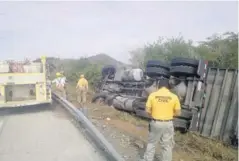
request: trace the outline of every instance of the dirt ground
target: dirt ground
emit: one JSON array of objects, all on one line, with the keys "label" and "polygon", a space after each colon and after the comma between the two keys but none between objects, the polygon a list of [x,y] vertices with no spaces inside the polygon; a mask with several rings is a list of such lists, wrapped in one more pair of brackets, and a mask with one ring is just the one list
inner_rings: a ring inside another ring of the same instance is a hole
[{"label": "dirt ground", "polygon": [[[109,141],[124,158],[128,161],[135,161],[139,159],[139,157],[143,155],[146,146],[148,133],[148,122],[130,114],[116,110],[112,107],[107,106],[100,104],[93,104],[88,102],[86,106],[88,110],[88,117],[93,123],[104,135]],[[194,133],[183,134],[176,132],[175,137],[175,145],[173,153],[173,161],[238,161],[238,150],[231,147],[214,140],[202,137]],[[76,100],[76,94],[73,92],[69,92],[68,97],[69,101],[78,107],[80,107]],[[160,150],[159,146],[155,157],[155,161],[159,160],[158,155]],[[91,100],[90,95],[88,97],[89,102]],[[72,88],[70,91],[74,91]]]}]

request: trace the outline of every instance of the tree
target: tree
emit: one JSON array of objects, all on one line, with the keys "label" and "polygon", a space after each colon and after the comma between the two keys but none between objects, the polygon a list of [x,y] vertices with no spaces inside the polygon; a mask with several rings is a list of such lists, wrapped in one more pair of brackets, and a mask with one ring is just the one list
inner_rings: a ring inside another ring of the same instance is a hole
[{"label": "tree", "polygon": [[149,60],[160,60],[169,62],[173,57],[185,57],[198,58],[199,56],[195,51],[193,46],[192,45],[192,41],[185,41],[183,37],[179,36],[175,38],[165,39],[163,37],[159,37],[159,39],[151,44],[146,44],[143,48],[132,51],[131,52],[131,62],[133,65],[137,65],[136,61],[140,61],[140,67],[145,66],[145,63]]},{"label": "tree", "polygon": [[[209,60],[213,61],[213,66],[217,67],[226,68],[238,68],[238,34],[231,32],[226,32],[225,34],[219,35],[214,34],[214,35],[206,39],[208,40],[201,42],[201,47],[205,48],[207,52],[207,56],[212,56],[210,57],[211,59]],[[200,54],[205,54],[205,51],[201,52],[199,50]]]},{"label": "tree", "polygon": [[142,48],[137,48],[137,49],[130,52],[130,57],[131,55],[130,61],[133,66],[140,67],[144,67],[144,60],[145,56],[144,49]]},{"label": "tree", "polygon": [[228,32],[221,35],[217,35],[215,34],[210,37],[205,41],[201,42],[198,46],[193,45],[193,42],[190,40],[187,41],[181,36],[174,38],[165,39],[161,37],[156,41],[148,44],[141,48],[139,48],[130,52],[131,56],[130,62],[135,66],[144,67],[146,62],[149,60],[162,60],[168,62],[175,57],[183,57],[200,59],[204,59],[209,61],[211,66],[215,67],[232,68],[237,68],[238,64],[238,34],[232,32]]}]

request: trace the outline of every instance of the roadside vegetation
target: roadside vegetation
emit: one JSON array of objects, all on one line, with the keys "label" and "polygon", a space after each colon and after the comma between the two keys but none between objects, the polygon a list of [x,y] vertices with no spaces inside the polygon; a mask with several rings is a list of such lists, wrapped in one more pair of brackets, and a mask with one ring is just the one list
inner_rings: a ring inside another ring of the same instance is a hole
[{"label": "roadside vegetation", "polygon": [[[113,139],[117,139],[121,141],[125,140],[125,136],[126,137],[130,137],[130,139],[126,139],[129,143],[126,144],[135,147],[138,152],[143,153],[147,142],[148,129],[148,125],[147,121],[136,116],[123,112],[121,112],[105,105],[99,104],[91,104],[91,93],[88,94],[88,101],[87,105],[88,109],[88,115],[91,120],[94,120],[102,125],[102,127],[111,129],[112,133],[116,128],[118,132],[119,130],[117,138],[115,135]],[[217,140],[212,139],[203,137],[196,133],[191,133],[181,134],[180,132],[176,132],[175,139],[176,144],[174,150],[174,157],[173,161],[238,161],[238,151],[234,148]],[[68,93],[69,99],[77,108],[79,105],[76,101],[76,94],[74,85],[70,85],[68,89]],[[98,129],[104,134],[104,129],[100,128]],[[119,144],[113,144],[116,147],[121,145]],[[108,138],[112,136],[109,134],[111,136],[105,136]],[[158,148],[158,153],[160,150]]]},{"label": "roadside vegetation", "polygon": [[[186,40],[181,36],[168,39],[161,37],[153,43],[149,43],[141,47],[130,52],[131,60],[130,58],[131,65],[144,69],[146,62],[151,59],[157,59],[165,61],[168,61],[175,57],[185,57],[208,60],[210,67],[228,68],[237,69],[238,67],[238,33],[228,32],[220,35],[215,34],[211,36],[204,41],[195,43],[190,40]],[[139,141],[145,144],[147,137],[146,138],[147,130],[147,122],[139,118],[126,113],[120,112],[108,107],[104,107],[100,105],[92,105],[90,101],[95,83],[100,79],[102,66],[110,64],[120,66],[124,66],[126,65],[113,59],[105,54],[100,54],[92,57],[76,59],[68,59],[48,58],[49,69],[52,73],[51,77],[54,77],[54,73],[60,70],[64,70],[69,81],[68,92],[68,97],[70,101],[76,104],[75,84],[79,78],[79,74],[84,74],[90,83],[91,89],[88,95],[88,101],[90,109],[90,117],[100,121],[104,121],[108,118],[111,118],[109,126],[117,127],[125,135],[133,136],[134,140],[130,142],[135,142]],[[194,133],[181,134],[176,132],[176,139],[175,156],[174,160],[181,161],[234,161],[238,160],[237,149],[235,149],[218,141],[202,137]],[[138,129],[139,126],[142,129],[140,133],[132,133],[133,129],[127,129],[126,126]]]},{"label": "roadside vegetation", "polygon": [[[209,60],[209,66],[212,67],[227,68],[238,69],[238,33],[231,32],[227,32],[222,34],[214,34],[206,39],[205,41],[198,42],[194,42],[190,40],[186,40],[180,35],[176,37],[170,38],[159,37],[155,42],[148,43],[140,48],[130,51],[130,61],[132,66],[137,67],[144,69],[146,62],[151,59],[156,59],[166,61],[166,62],[170,60],[175,57],[183,57],[200,59]],[[116,60],[105,54],[99,54],[88,58],[84,57],[77,59],[70,59],[48,58],[47,61],[48,62],[50,71],[53,73],[60,70],[64,70],[69,81],[74,82],[78,81],[79,75],[83,73],[88,80],[91,86],[94,86],[96,81],[100,79],[101,72],[101,68],[105,65],[125,66],[127,65]]]}]

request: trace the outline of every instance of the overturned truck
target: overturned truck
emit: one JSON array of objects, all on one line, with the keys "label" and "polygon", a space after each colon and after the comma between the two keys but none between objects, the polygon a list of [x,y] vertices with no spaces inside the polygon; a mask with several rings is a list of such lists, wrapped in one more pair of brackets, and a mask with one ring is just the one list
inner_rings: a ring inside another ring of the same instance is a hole
[{"label": "overturned truck", "polygon": [[158,60],[149,60],[146,65],[145,72],[141,69],[116,69],[113,65],[105,66],[102,70],[102,78],[98,86],[97,92],[91,102],[95,102],[102,99],[106,104],[114,106],[117,109],[132,113],[142,118],[150,119],[150,116],[146,113],[145,108],[146,101],[149,94],[156,91],[161,79],[168,79],[174,93],[178,95],[181,103],[182,109],[181,115],[174,118],[174,126],[182,132],[191,131],[196,131],[198,127],[198,120],[199,114],[202,108],[205,94],[205,82],[208,63],[203,60],[197,60],[185,58],[175,58],[171,60],[170,64],[165,63]]}]

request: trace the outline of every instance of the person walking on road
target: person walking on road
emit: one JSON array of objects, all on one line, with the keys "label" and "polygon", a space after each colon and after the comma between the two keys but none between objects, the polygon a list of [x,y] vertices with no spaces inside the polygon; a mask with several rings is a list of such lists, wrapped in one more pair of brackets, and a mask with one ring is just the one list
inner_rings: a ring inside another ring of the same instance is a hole
[{"label": "person walking on road", "polygon": [[80,104],[81,103],[85,104],[86,102],[86,96],[88,89],[88,82],[85,78],[83,74],[81,76],[80,74],[80,79],[79,79],[76,87],[77,93],[77,100]]},{"label": "person walking on road", "polygon": [[162,79],[159,83],[159,90],[150,94],[146,103],[146,111],[152,118],[152,119],[149,124],[149,134],[147,147],[145,152],[144,157],[141,161],[153,161],[154,159],[155,152],[156,146],[159,141],[161,148],[161,150],[160,161],[172,161],[172,151],[174,144],[174,134],[173,117],[176,116],[180,115],[181,111],[181,106],[179,100],[179,98],[169,90],[169,83],[167,79]]},{"label": "person walking on road", "polygon": [[63,74],[65,73],[62,72],[57,72],[56,74],[56,78],[51,82],[56,84],[56,87],[62,98],[63,97],[65,100],[66,98],[66,78]]}]

